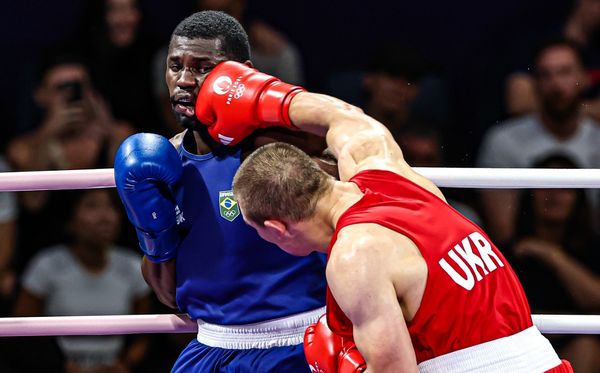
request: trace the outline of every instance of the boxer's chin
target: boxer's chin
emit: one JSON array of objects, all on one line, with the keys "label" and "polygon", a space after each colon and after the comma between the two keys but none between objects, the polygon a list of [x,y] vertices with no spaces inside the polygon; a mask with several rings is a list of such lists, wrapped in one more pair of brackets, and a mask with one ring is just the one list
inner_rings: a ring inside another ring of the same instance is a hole
[{"label": "boxer's chin", "polygon": [[201,124],[195,117],[190,117],[180,113],[176,112],[175,113],[176,119],[179,124],[183,127],[187,129],[195,130],[199,128],[200,128]]}]

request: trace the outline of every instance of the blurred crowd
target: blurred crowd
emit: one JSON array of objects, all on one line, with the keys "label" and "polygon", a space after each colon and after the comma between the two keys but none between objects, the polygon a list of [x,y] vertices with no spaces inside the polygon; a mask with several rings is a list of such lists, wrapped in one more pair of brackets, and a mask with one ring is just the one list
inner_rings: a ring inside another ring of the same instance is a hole
[{"label": "blurred crowd", "polygon": [[[465,100],[449,73],[400,35],[396,40],[373,40],[369,53],[353,63],[333,67],[320,79],[309,79],[306,67],[321,56],[309,55],[283,30],[249,10],[246,0],[200,0],[188,3],[184,15],[202,9],[223,10],[240,20],[249,33],[254,66],[283,80],[344,99],[385,124],[398,141],[410,165],[421,167],[460,166],[495,167],[600,168],[600,0],[573,0],[560,20],[520,35],[501,48],[503,67],[488,69],[501,83],[492,96],[498,99],[482,117],[493,117],[487,123],[457,126],[462,108],[456,106]],[[164,80],[168,34],[149,33],[142,0],[89,0],[80,26],[71,36],[38,51],[21,86],[28,89],[18,96],[17,120],[0,143],[0,171],[62,170],[111,167],[116,149],[124,138],[135,132],[153,132],[169,137],[181,130],[172,115],[170,99]],[[74,192],[46,192],[0,193],[0,316],[85,315],[172,312],[161,306],[142,279],[136,237],[113,190],[90,190]],[[518,273],[535,313],[583,314],[600,312],[600,195],[597,190],[561,189],[511,190],[455,190],[444,190],[452,206],[488,231]],[[0,340],[0,372],[44,371],[87,372],[166,372],[189,336],[155,335],[135,337],[6,338]],[[595,371],[600,364],[600,340],[595,336],[551,336],[561,357],[570,359],[578,372]],[[474,99],[469,110],[479,112],[488,108]],[[37,349],[36,359],[26,358],[28,350]],[[466,152],[456,144],[476,144]],[[456,140],[460,137],[475,137],[470,141]],[[160,345],[161,354],[152,353]]]}]

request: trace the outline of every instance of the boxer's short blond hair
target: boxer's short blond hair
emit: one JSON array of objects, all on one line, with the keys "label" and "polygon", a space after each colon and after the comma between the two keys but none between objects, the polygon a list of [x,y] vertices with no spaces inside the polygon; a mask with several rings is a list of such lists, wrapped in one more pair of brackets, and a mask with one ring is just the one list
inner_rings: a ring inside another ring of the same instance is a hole
[{"label": "boxer's short blond hair", "polygon": [[242,205],[245,218],[262,227],[266,219],[284,219],[296,222],[311,217],[314,213],[318,199],[327,191],[333,178],[322,170],[306,153],[294,146],[286,143],[277,142],[265,145],[257,149],[246,159],[238,170],[233,181],[233,191],[236,198]]}]

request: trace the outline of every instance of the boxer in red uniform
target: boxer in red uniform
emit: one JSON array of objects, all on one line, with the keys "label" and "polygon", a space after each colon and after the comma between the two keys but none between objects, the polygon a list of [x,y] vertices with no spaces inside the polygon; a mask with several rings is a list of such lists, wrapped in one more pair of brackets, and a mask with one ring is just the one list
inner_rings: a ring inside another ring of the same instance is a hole
[{"label": "boxer in red uniform", "polygon": [[340,180],[336,180],[322,171],[309,157],[295,147],[281,143],[266,145],[249,156],[236,174],[233,188],[246,222],[255,228],[262,237],[294,255],[306,255],[313,251],[328,253],[327,279],[329,284],[327,317],[308,329],[305,338],[305,353],[314,372],[362,371],[367,368],[369,372],[572,372],[568,362],[560,360],[548,341],[532,323],[529,306],[516,276],[503,256],[481,229],[450,207],[437,187],[430,181],[415,172],[404,160],[400,149],[384,126],[358,109],[331,97],[305,92],[240,64],[228,62],[217,66],[205,81],[198,97],[196,113],[213,137],[224,143],[236,143],[257,128],[282,125],[325,136],[330,149],[337,158]]}]

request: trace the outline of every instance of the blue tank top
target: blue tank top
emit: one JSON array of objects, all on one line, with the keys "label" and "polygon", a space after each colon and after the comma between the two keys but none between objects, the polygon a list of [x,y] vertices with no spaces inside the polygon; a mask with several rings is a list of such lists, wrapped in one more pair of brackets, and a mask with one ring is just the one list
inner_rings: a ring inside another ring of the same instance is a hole
[{"label": "blue tank top", "polygon": [[253,228],[245,224],[236,201],[231,192],[233,178],[241,163],[241,151],[239,147],[221,147],[208,154],[198,155],[187,152],[181,145],[179,151],[184,169],[179,199],[184,221],[180,225],[187,233],[178,250],[176,266],[176,297],[179,308],[195,319],[199,318],[207,322],[222,325],[235,325],[252,323],[286,316],[322,307],[325,303],[325,255],[314,253],[306,257],[294,257],[275,246],[261,239]]}]

